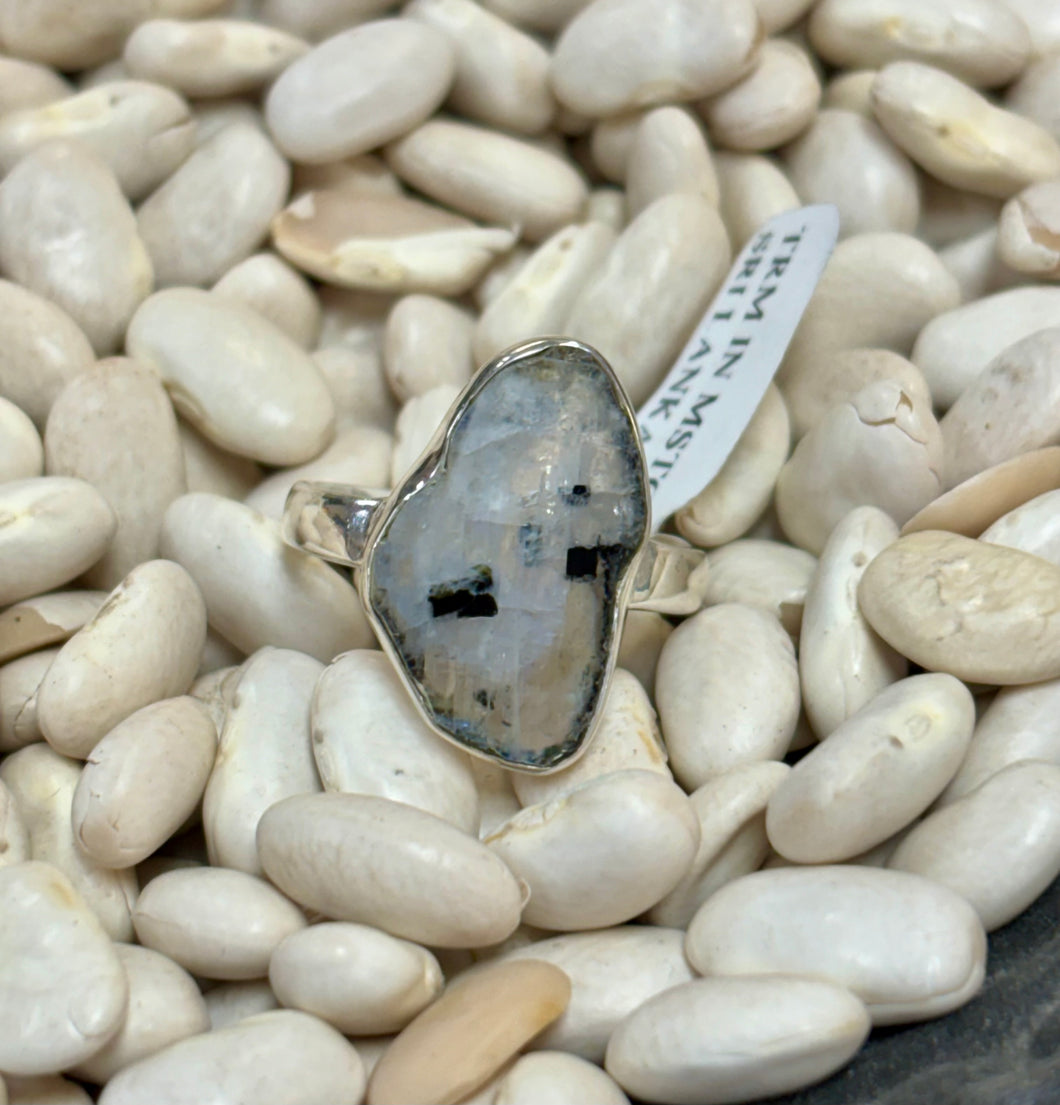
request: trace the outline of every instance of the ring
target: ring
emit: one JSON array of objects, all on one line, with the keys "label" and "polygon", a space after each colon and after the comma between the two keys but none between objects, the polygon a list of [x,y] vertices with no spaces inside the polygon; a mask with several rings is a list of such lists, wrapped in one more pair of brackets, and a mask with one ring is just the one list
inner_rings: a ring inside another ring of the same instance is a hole
[{"label": "ring", "polygon": [[287,497],[283,525],[286,543],[352,569],[370,623],[431,729],[469,751],[522,771],[545,772],[570,764],[591,738],[615,664],[624,614],[631,607],[688,615],[700,604],[686,582],[704,554],[677,538],[651,535],[649,483],[634,411],[612,369],[596,350],[575,340],[549,339],[519,344],[481,368],[454,403],[447,419],[407,477],[390,493],[376,493],[334,483],[296,482]]}]

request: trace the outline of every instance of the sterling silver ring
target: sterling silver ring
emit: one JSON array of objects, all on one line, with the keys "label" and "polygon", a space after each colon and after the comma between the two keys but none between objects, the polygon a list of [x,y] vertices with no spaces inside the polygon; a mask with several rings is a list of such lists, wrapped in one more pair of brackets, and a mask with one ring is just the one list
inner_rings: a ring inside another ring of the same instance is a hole
[{"label": "sterling silver ring", "polygon": [[338,484],[299,482],[290,489],[283,517],[286,542],[351,569],[369,620],[431,729],[470,752],[522,771],[545,772],[566,766],[585,748],[594,731],[615,664],[625,611],[633,607],[688,615],[700,605],[686,581],[704,554],[675,537],[651,536],[649,484],[635,414],[615,373],[597,351],[575,340],[545,339],[517,345],[481,368],[455,402],[445,422],[406,478],[388,494]]}]

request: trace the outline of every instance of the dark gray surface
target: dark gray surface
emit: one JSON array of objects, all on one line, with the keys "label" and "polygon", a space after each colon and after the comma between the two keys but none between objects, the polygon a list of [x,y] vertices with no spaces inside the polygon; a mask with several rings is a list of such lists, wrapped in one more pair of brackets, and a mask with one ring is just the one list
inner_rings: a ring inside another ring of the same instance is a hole
[{"label": "dark gray surface", "polygon": [[847,1069],[827,1081],[797,1094],[771,1099],[772,1105],[1060,1105],[1060,883],[1058,879],[1027,912],[990,936],[987,977],[980,995],[960,1010],[934,1021],[877,1031]]}]

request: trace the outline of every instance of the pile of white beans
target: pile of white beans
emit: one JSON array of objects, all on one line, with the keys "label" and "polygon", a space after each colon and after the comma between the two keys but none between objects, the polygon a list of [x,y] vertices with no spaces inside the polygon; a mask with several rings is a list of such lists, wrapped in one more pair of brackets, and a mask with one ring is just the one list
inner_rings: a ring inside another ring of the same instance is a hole
[{"label": "pile of white beans", "polygon": [[[409,0],[0,0],[0,1103],[332,1105],[710,1103],[753,1101],[821,1080],[851,1060],[873,1027],[938,1017],[974,998],[984,978],[988,933],[1021,913],[1060,872],[1060,284],[1060,58],[1060,0]],[[600,348],[639,405],[660,381],[745,241],[770,215],[822,200],[839,206],[842,236],[777,377],[722,471],[676,518],[676,531],[709,552],[690,582],[703,608],[677,625],[655,613],[631,613],[598,736],[575,765],[546,777],[512,774],[460,752],[428,731],[371,634],[348,575],[283,544],[278,520],[287,488],[302,477],[387,488],[403,475],[477,365],[521,339],[564,333]]]}]

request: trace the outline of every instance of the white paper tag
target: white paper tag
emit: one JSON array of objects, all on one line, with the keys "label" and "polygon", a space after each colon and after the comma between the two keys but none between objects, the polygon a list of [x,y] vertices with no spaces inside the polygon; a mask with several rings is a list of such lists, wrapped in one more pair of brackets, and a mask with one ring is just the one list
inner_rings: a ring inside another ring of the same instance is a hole
[{"label": "white paper tag", "polygon": [[637,414],[651,488],[653,528],[657,529],[669,515],[686,504],[717,475],[758,406],[781,361],[836,242],[839,222],[835,205],[819,204],[783,213],[770,220],[748,242],[669,374]]}]

